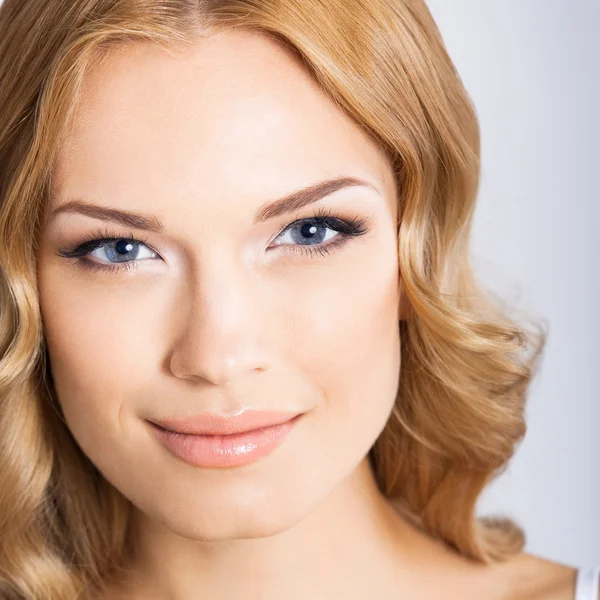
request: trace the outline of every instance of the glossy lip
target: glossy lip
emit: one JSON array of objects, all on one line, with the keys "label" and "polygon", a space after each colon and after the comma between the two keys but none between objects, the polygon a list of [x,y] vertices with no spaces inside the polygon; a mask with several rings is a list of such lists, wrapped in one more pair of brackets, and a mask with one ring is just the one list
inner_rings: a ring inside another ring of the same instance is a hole
[{"label": "glossy lip", "polygon": [[304,413],[300,413],[285,422],[240,433],[225,435],[204,435],[180,433],[167,430],[158,425],[151,423],[154,433],[160,442],[170,453],[194,466],[205,467],[228,467],[239,466],[251,463],[269,454],[279,447]]},{"label": "glossy lip", "polygon": [[166,430],[179,433],[198,435],[215,435],[219,436],[236,434],[283,423],[288,421],[299,414],[298,412],[280,411],[271,410],[269,411],[247,410],[240,414],[228,416],[214,413],[202,413],[186,417],[176,417],[150,421]]}]

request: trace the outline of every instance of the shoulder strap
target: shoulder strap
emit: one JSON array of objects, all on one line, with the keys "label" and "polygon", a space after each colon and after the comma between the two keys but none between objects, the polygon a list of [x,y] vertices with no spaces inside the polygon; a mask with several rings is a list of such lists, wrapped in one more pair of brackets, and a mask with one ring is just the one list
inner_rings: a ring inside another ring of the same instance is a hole
[{"label": "shoulder strap", "polygon": [[584,569],[579,569],[576,580],[575,600],[598,600],[600,580],[600,566],[596,567]]}]

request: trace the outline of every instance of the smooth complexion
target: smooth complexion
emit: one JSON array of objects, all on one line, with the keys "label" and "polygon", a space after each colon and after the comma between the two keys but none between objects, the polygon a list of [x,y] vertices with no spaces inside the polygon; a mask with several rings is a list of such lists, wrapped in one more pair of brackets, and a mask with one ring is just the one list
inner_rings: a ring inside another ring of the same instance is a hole
[{"label": "smooth complexion", "polygon": [[[173,56],[150,44],[116,49],[89,72],[74,125],[58,160],[54,192],[39,245],[39,292],[53,376],[66,421],[78,444],[103,475],[134,504],[137,556],[129,580],[106,597],[169,600],[253,598],[264,600],[399,598],[505,598],[508,579],[492,569],[475,566],[409,527],[377,490],[366,454],[384,427],[394,403],[401,368],[398,323],[406,310],[397,257],[398,197],[393,172],[378,146],[330,101],[290,53],[259,34],[226,32],[199,42],[186,52]],[[206,412],[233,414],[244,408],[305,412],[276,450],[251,463],[227,468],[199,468],[176,458],[155,438],[149,420]],[[270,215],[266,206],[305,187],[340,176],[359,180],[289,214]],[[319,210],[365,231],[345,237],[324,224],[302,227]],[[84,240],[115,238],[80,258],[67,258]],[[88,205],[114,210],[104,216]]]}]

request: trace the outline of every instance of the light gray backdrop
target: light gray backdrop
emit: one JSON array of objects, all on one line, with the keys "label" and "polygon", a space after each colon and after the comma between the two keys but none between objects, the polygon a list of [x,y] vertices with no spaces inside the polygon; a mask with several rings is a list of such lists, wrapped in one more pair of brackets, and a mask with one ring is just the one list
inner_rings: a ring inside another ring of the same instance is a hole
[{"label": "light gray backdrop", "polygon": [[479,513],[502,511],[520,521],[528,535],[527,551],[575,566],[600,565],[600,443],[596,431],[600,422],[600,400],[594,376],[600,368],[599,336],[598,233],[600,217],[598,188],[600,127],[600,0],[427,0],[451,55],[476,106],[482,129],[482,186],[475,220],[474,251],[482,277],[500,291],[512,290],[522,306],[549,319],[551,330],[542,369],[531,389],[528,411],[529,432],[508,469],[482,496]]},{"label": "light gray backdrop", "polygon": [[478,513],[502,511],[514,517],[524,526],[528,535],[527,551],[575,566],[600,565],[600,444],[597,432],[600,421],[600,396],[596,377],[600,368],[599,333],[599,253],[600,120],[600,0],[426,0],[476,107],[482,127],[482,183],[474,230],[474,253],[480,274],[498,290],[509,290],[520,306],[547,318],[551,332],[541,370],[530,391],[527,435],[506,472],[483,494]]}]

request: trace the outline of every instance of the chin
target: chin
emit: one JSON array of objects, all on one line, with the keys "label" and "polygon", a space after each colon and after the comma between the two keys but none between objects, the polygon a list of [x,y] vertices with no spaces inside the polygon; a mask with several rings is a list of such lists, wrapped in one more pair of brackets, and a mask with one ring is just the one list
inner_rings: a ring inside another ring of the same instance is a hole
[{"label": "chin", "polygon": [[179,536],[192,540],[208,542],[238,539],[255,539],[269,537],[290,529],[303,519],[310,510],[308,506],[304,511],[299,505],[274,505],[259,502],[255,505],[242,505],[236,504],[222,505],[217,509],[212,510],[202,509],[198,506],[185,508],[181,514],[167,511],[159,515],[146,515],[154,520],[158,520],[163,526]]}]

